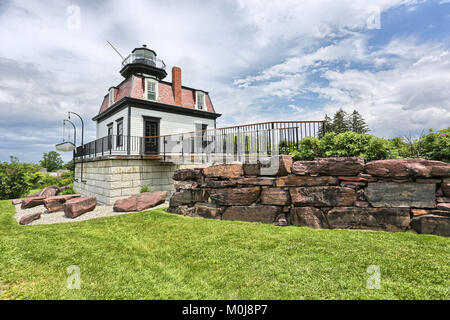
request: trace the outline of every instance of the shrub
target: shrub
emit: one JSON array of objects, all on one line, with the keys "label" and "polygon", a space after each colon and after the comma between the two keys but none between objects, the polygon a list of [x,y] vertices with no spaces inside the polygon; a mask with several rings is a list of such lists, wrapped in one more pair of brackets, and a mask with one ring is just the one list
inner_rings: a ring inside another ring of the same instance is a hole
[{"label": "shrub", "polygon": [[450,162],[450,126],[449,128],[436,132],[430,129],[429,133],[421,136],[417,143],[420,157],[432,160],[437,160],[441,161]]},{"label": "shrub", "polygon": [[298,145],[298,150],[293,151],[291,154],[294,160],[312,160],[317,157],[321,156],[320,144],[320,140],[318,138],[312,137],[308,137],[301,140]]},{"label": "shrub", "polygon": [[291,154],[295,160],[312,160],[319,157],[344,157],[359,156],[363,157],[367,160],[386,159],[393,157],[392,145],[389,141],[372,135],[355,133],[355,132],[348,131],[343,133],[337,134],[332,132],[326,133],[322,139],[320,139],[309,137],[301,140],[298,147],[298,151],[291,152]]},{"label": "shrub", "polygon": [[10,163],[4,162],[0,164],[0,199],[12,199],[21,197],[28,193],[31,188],[31,185],[28,179],[30,174],[29,169],[26,164],[16,163],[18,162]]},{"label": "shrub", "polygon": [[151,192],[151,188],[147,185],[143,185],[141,188],[140,193]]},{"label": "shrub", "polygon": [[61,195],[76,194],[77,194],[76,190],[75,190],[72,185],[70,188],[66,189],[61,192]]}]

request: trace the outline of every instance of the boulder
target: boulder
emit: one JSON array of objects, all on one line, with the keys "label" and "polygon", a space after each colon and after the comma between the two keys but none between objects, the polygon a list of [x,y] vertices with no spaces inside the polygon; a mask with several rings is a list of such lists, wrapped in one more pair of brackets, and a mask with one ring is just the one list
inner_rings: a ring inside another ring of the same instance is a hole
[{"label": "boulder", "polygon": [[44,199],[43,203],[49,213],[60,211],[64,211],[64,203],[68,200],[79,197],[81,196],[78,194],[72,194],[70,195],[65,195],[55,196]]},{"label": "boulder", "polygon": [[291,209],[289,220],[292,225],[302,226],[306,226],[315,229],[328,228],[328,223],[325,215],[320,209],[313,207],[297,207]]},{"label": "boulder", "polygon": [[22,200],[21,207],[21,209],[26,209],[35,207],[41,205],[43,205],[43,202],[45,198],[44,196],[35,196],[33,197],[26,197],[26,198]]},{"label": "boulder", "polygon": [[290,193],[293,204],[297,206],[331,207],[340,206],[353,206],[356,200],[356,193],[354,189],[342,187],[334,186],[325,186],[321,187],[304,187],[290,188]]},{"label": "boulder", "polygon": [[19,223],[19,224],[24,225],[28,224],[35,220],[40,219],[42,213],[41,212],[37,212],[35,213],[27,214],[20,218]]},{"label": "boulder", "polygon": [[187,205],[192,204],[193,200],[192,199],[192,194],[191,190],[182,190],[177,192],[173,193],[169,201],[170,208],[171,207],[177,207],[183,205]]},{"label": "boulder", "polygon": [[265,205],[278,205],[282,206],[289,205],[290,203],[290,199],[289,192],[280,188],[266,188],[262,190],[261,195],[261,203]]},{"label": "boulder", "polygon": [[84,197],[74,198],[69,200],[65,202],[64,206],[64,210],[65,216],[72,219],[77,217],[83,214],[94,210],[97,204],[97,202],[96,197],[92,196],[93,197]]},{"label": "boulder", "polygon": [[39,196],[41,196],[47,198],[55,196],[60,192],[60,188],[57,186],[49,186],[40,191]]},{"label": "boulder", "polygon": [[220,164],[218,165],[214,165],[203,169],[204,176],[207,177],[215,177],[225,179],[229,179],[238,178],[242,176],[244,172],[243,171],[242,164]]},{"label": "boulder", "polygon": [[450,203],[450,197],[436,197],[436,202],[439,203]]},{"label": "boulder", "polygon": [[12,202],[13,205],[18,205],[22,203],[23,200],[21,199],[16,199],[12,200]]},{"label": "boulder", "polygon": [[429,214],[431,215],[423,215],[415,217],[411,220],[411,227],[417,232],[423,234],[431,234],[450,237],[450,216],[443,216],[435,215]]},{"label": "boulder", "polygon": [[257,163],[245,163],[242,165],[243,167],[244,174],[247,176],[256,176],[260,175],[261,165],[262,164],[258,161]]},{"label": "boulder", "polygon": [[170,207],[166,209],[166,212],[182,215],[187,216],[193,216],[194,214],[194,208],[186,205],[179,205],[181,206],[174,207]]},{"label": "boulder", "polygon": [[373,182],[375,179],[370,175],[365,175],[361,174],[358,176],[339,176],[338,179],[342,181],[355,182]]},{"label": "boulder", "polygon": [[443,193],[446,197],[450,197],[450,178],[444,178],[441,185],[441,189]]},{"label": "boulder", "polygon": [[201,183],[201,187],[206,188],[218,188],[233,187],[237,186],[237,180],[233,179],[228,179],[230,180],[205,180],[205,181]]},{"label": "boulder", "polygon": [[260,192],[260,187],[250,187],[248,188],[241,188],[219,189],[212,189],[210,192],[210,197],[212,201],[219,205],[225,205],[230,206],[235,205],[249,205],[253,203],[258,199]]},{"label": "boulder", "polygon": [[411,212],[413,217],[416,216],[426,215],[429,214],[429,210],[421,209],[411,209]]},{"label": "boulder", "polygon": [[118,212],[125,212],[140,211],[154,207],[165,202],[168,192],[166,191],[159,191],[155,192],[147,192],[135,195],[124,199],[118,200],[114,203],[113,211]]},{"label": "boulder", "polygon": [[399,159],[379,160],[370,162],[365,165],[366,172],[374,176],[389,177],[404,177],[427,178],[434,176],[443,177],[450,175],[450,164],[438,161],[427,160],[418,158],[420,159]]},{"label": "boulder", "polygon": [[436,209],[446,211],[450,211],[450,203],[438,203],[436,207]]},{"label": "boulder", "polygon": [[410,222],[410,216],[409,209],[403,208],[368,208],[346,207],[341,207],[339,208],[334,208],[327,213],[327,218],[330,228],[349,229],[365,229],[374,230],[397,231],[404,231],[408,229]]},{"label": "boulder", "polygon": [[221,219],[222,214],[226,208],[218,206],[214,204],[208,203],[196,203],[193,208],[193,211],[197,216],[205,218],[214,219]]},{"label": "boulder", "polygon": [[293,173],[300,175],[316,175],[314,174],[325,175],[350,176],[357,175],[363,171],[364,167],[364,159],[359,157],[339,157],[335,158],[319,158],[312,161],[297,161],[293,163]]},{"label": "boulder", "polygon": [[237,184],[240,185],[249,185],[268,186],[273,186],[275,179],[270,177],[244,177],[236,180]]},{"label": "boulder", "polygon": [[292,175],[288,175],[288,176],[277,178],[275,183],[277,187],[304,186],[317,186],[336,185],[339,183],[338,179],[334,177],[330,176],[306,176]]},{"label": "boulder", "polygon": [[370,204],[374,207],[404,207],[427,208],[435,208],[435,194],[436,184],[408,183],[396,183],[392,182],[382,183],[376,182],[378,183],[370,183],[365,190],[365,195]]},{"label": "boulder", "polygon": [[272,156],[267,163],[262,163],[260,170],[260,175],[265,176],[281,176],[290,174],[292,172],[293,158],[289,155],[278,155],[276,156]]},{"label": "boulder", "polygon": [[198,187],[198,183],[195,181],[178,181],[174,183],[174,186],[177,191],[184,190],[190,190],[195,189]]},{"label": "boulder", "polygon": [[252,222],[273,223],[276,219],[280,210],[277,206],[265,206],[259,205],[257,206],[232,206],[226,209],[222,217],[223,220],[235,220]]},{"label": "boulder", "polygon": [[173,180],[178,181],[200,180],[202,177],[202,169],[180,169],[175,171],[173,175]]}]

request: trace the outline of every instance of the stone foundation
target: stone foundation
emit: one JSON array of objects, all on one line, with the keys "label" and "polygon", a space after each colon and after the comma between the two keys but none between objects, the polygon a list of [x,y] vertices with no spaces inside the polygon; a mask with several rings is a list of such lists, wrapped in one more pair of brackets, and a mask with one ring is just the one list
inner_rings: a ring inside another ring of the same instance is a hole
[{"label": "stone foundation", "polygon": [[113,205],[115,201],[140,193],[141,186],[148,185],[152,191],[169,191],[170,194],[175,190],[173,176],[175,170],[185,168],[193,167],[193,165],[182,165],[169,162],[164,162],[160,160],[138,159],[85,159],[83,166],[83,178],[86,182],[82,183],[80,178],[81,172],[81,162],[76,162],[76,178],[79,182],[74,182],[74,189],[83,196],[95,196],[100,204]]},{"label": "stone foundation", "polygon": [[176,191],[171,198],[168,211],[189,216],[228,220],[234,220],[304,226],[315,228],[364,229],[370,230],[405,231],[450,236],[450,164],[442,162],[419,159],[401,159],[374,161],[366,163],[362,158],[328,158],[293,162],[291,156],[276,156],[266,163],[246,164],[230,164],[216,165],[201,169],[187,169],[175,171],[174,175]]}]

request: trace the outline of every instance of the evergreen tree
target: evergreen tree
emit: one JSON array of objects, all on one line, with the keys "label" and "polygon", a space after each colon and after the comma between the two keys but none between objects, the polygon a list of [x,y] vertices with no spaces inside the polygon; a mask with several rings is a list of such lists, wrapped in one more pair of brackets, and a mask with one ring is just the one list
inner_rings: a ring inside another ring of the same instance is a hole
[{"label": "evergreen tree", "polygon": [[325,122],[320,124],[318,134],[319,139],[321,139],[327,131],[328,132],[332,132],[332,124],[333,126],[332,120],[326,113],[325,116]]},{"label": "evergreen tree", "polygon": [[332,130],[330,131],[337,133],[337,134],[342,133],[348,131],[352,130],[351,129],[350,123],[348,118],[348,114],[341,108],[334,114],[331,128]]},{"label": "evergreen tree", "polygon": [[365,121],[361,115],[357,110],[354,110],[352,114],[350,116],[349,122],[351,131],[358,133],[362,133],[364,134],[370,131]]}]

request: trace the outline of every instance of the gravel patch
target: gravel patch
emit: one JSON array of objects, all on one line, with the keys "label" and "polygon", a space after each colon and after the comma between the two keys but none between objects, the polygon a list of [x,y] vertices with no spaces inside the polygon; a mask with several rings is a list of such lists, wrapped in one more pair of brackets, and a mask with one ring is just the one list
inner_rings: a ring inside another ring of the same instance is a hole
[{"label": "gravel patch", "polygon": [[[131,212],[113,212],[113,206],[101,205],[97,205],[94,210],[81,215],[73,219],[69,218],[65,216],[63,211],[56,212],[52,213],[48,213],[44,205],[39,206],[27,209],[21,209],[21,205],[15,205],[16,213],[14,217],[18,224],[22,216],[32,213],[42,212],[40,219],[36,220],[27,225],[31,225],[52,224],[59,223],[78,222],[86,220],[119,215],[133,213]],[[149,210],[168,207],[168,201],[162,204],[146,210]]]}]

